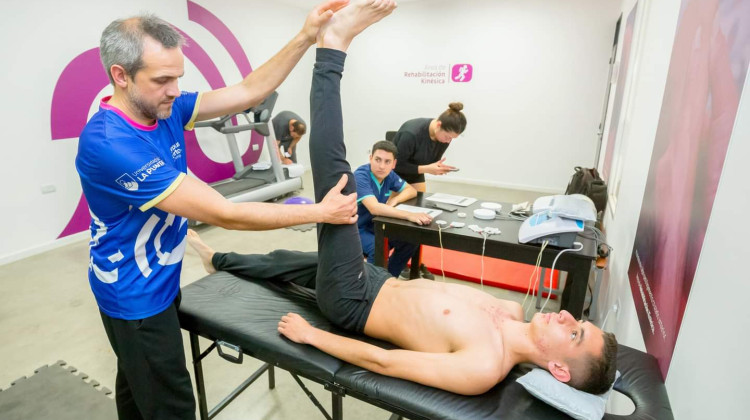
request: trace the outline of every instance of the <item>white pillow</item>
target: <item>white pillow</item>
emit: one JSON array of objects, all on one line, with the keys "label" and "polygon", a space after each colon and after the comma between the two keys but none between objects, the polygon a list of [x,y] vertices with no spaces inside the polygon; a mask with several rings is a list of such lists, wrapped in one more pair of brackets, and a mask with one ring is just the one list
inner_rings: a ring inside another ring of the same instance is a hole
[{"label": "white pillow", "polygon": [[[611,392],[613,384],[607,392],[597,395],[583,392],[557,380],[546,370],[539,368],[534,369],[516,380],[520,384],[530,393],[539,399],[578,420],[601,420],[605,412],[605,406]],[[621,372],[617,371],[615,381],[619,378]]]}]

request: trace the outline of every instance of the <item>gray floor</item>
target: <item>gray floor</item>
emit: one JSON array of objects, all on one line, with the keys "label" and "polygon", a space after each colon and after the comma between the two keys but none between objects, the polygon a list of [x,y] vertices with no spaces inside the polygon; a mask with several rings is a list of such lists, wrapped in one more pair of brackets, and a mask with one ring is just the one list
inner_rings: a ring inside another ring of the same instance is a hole
[{"label": "gray floor", "polygon": [[[7,388],[16,378],[32,375],[35,368],[63,360],[83,371],[106,387],[114,389],[115,359],[104,332],[96,305],[86,278],[88,255],[87,241],[82,241],[0,267],[0,338],[0,388]],[[280,371],[277,375],[277,388],[271,392],[260,383],[251,387],[219,415],[216,419],[324,419],[288,374]],[[316,250],[315,231],[301,232],[287,229],[265,232],[235,232],[202,225],[198,230],[204,240],[218,251],[267,252],[278,248]],[[259,363],[248,358],[243,365],[233,365],[217,357],[215,352],[204,361],[209,406],[215,405],[221,398],[249,375]],[[532,200],[541,194],[536,193],[433,181],[429,185],[429,190],[510,202]],[[347,396],[344,400],[345,419],[387,419],[389,413]],[[205,276],[199,257],[189,248],[183,263],[182,286]],[[486,286],[484,290],[499,297],[521,301],[524,295]],[[308,382],[308,386],[326,407],[330,408],[330,395],[319,385]],[[307,172],[301,196],[312,197],[312,180]],[[551,301],[550,310],[556,310],[558,303]],[[189,354],[188,341],[185,334],[186,354]]]}]

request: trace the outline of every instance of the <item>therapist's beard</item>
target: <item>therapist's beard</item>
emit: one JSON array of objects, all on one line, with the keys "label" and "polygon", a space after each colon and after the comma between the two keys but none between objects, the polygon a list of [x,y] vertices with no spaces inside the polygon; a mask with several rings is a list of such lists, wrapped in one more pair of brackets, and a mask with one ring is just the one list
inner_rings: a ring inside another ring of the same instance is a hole
[{"label": "therapist's beard", "polygon": [[135,88],[128,91],[129,100],[133,107],[147,119],[166,119],[170,117],[172,110],[171,104],[167,110],[161,111],[158,109],[158,105],[154,106],[146,102],[140,94],[137,88]]}]

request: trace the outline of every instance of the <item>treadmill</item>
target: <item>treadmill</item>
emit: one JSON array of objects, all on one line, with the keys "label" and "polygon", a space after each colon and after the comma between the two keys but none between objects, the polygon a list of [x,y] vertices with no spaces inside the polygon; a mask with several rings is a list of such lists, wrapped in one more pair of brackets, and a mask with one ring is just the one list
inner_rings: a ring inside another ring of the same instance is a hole
[{"label": "treadmill", "polygon": [[[236,173],[233,177],[210,185],[227,199],[233,202],[267,201],[279,198],[302,188],[302,177],[289,177],[288,169],[283,167],[277,153],[274,153],[276,146],[275,136],[270,118],[278,96],[278,92],[274,92],[259,105],[236,114],[227,115],[215,120],[196,122],[194,127],[210,127],[221,133],[226,135],[228,145]],[[253,164],[244,166],[237,144],[235,133],[252,130],[264,136],[266,145],[271,161],[271,167],[267,169],[253,169]],[[237,125],[232,124],[232,119],[237,116]],[[240,118],[244,118],[245,124],[240,124]]]}]

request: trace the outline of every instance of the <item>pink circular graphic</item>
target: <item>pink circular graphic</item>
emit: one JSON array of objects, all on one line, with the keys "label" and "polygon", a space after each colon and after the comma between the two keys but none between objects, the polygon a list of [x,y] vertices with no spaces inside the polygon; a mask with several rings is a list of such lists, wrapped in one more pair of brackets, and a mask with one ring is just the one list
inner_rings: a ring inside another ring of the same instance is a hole
[{"label": "pink circular graphic", "polygon": [[[64,69],[58,79],[53,94],[50,120],[51,136],[53,141],[79,137],[87,121],[89,109],[99,93],[110,83],[101,65],[98,48],[92,48],[75,57]],[[214,15],[206,9],[195,3],[187,0],[188,19],[202,26],[212,34],[228,52],[241,74],[246,75],[252,72],[252,67],[238,40],[226,26]],[[221,163],[211,160],[200,148],[194,131],[185,131],[185,138],[188,168],[200,179],[209,183],[228,178],[235,174],[232,162]],[[213,90],[226,86],[219,70],[202,47],[182,30],[178,29],[187,42],[183,49],[186,58],[194,64]],[[79,202],[72,216],[58,238],[63,237],[89,229],[90,216],[85,198],[82,193]],[[254,162],[259,158],[262,147],[254,152],[252,145],[263,145],[263,137],[253,131],[248,149],[241,157],[245,165]]]}]

